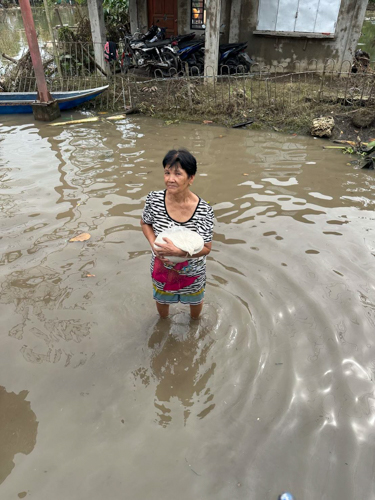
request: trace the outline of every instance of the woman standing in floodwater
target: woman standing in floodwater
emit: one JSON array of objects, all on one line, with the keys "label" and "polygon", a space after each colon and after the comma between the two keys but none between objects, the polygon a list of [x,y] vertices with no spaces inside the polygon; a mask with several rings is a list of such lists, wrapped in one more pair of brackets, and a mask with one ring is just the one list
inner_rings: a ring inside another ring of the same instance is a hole
[{"label": "woman standing in floodwater", "polygon": [[[163,159],[165,190],[161,191],[153,191],[148,194],[141,222],[142,230],[152,249],[151,271],[153,286],[153,296],[156,301],[157,310],[162,318],[168,317],[170,304],[181,302],[190,306],[190,314],[193,319],[198,319],[202,310],[206,280],[206,256],[210,253],[212,243],[214,214],[209,204],[190,191],[197,169],[197,163],[195,157],[185,150],[170,150]],[[170,239],[164,238],[165,244],[158,244],[158,250],[154,248],[155,238],[163,231],[176,226],[180,226],[198,233],[203,238],[204,246],[200,252],[190,256],[185,252],[175,246]],[[182,257],[189,259],[179,264],[175,265],[167,259],[171,256]]]}]

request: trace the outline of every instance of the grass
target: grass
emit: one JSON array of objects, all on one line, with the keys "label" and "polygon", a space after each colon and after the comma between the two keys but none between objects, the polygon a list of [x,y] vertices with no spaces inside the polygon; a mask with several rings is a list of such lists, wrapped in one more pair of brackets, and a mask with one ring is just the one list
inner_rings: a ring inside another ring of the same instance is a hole
[{"label": "grass", "polygon": [[[349,97],[359,107],[364,104],[360,99],[374,93],[371,88],[373,75],[352,75],[348,79],[327,74],[324,78],[318,75],[308,74],[306,75],[290,75],[268,80],[224,78],[215,84],[204,84],[203,79],[188,79],[184,78],[164,80],[141,81],[130,78],[122,80],[119,75],[111,79],[109,90],[93,102],[88,103],[83,107],[88,110],[121,112],[128,106],[136,108],[145,115],[163,119],[167,124],[179,121],[185,121],[201,123],[206,121],[228,127],[248,121],[253,120],[252,129],[268,129],[301,134],[309,134],[312,120],[320,116],[332,116],[339,119],[340,129],[345,129],[348,134],[356,137],[356,133],[350,119],[355,106],[345,106],[338,101],[350,104]],[[64,81],[64,90],[93,87],[105,83],[92,74],[86,78],[80,77]],[[346,95],[346,101],[341,97]]]},{"label": "grass", "polygon": [[144,85],[132,85],[134,99],[143,114],[169,121],[173,120],[198,122],[209,121],[229,127],[253,119],[252,128],[273,128],[282,131],[306,134],[310,129],[312,120],[317,117],[327,115],[335,116],[344,112],[348,108],[337,102],[337,98],[344,92],[347,86],[347,80],[338,79],[330,81],[329,88],[324,86],[321,79],[315,77],[309,81],[296,81],[291,84],[289,79],[279,79],[273,82],[242,80],[235,81],[230,83],[224,80],[216,85],[205,85],[201,82],[190,83],[190,97],[187,83],[184,79],[176,82],[154,82]]}]

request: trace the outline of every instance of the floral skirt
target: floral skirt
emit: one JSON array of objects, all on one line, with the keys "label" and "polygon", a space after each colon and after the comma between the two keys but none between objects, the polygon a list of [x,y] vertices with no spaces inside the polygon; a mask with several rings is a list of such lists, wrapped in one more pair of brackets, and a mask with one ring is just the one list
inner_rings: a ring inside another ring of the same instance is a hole
[{"label": "floral skirt", "polygon": [[170,292],[162,291],[153,285],[153,297],[158,303],[165,304],[171,304],[181,302],[182,304],[197,305],[203,301],[204,297],[204,287],[199,291],[195,293],[187,294],[181,294]]}]

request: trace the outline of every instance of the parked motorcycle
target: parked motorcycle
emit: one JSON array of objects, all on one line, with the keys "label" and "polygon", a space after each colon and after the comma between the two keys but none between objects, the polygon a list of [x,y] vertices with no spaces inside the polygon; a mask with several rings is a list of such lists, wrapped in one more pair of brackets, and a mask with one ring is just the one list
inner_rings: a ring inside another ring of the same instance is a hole
[{"label": "parked motorcycle", "polygon": [[[132,67],[140,68],[147,67],[152,74],[159,69],[163,76],[170,76],[180,69],[184,70],[186,62],[189,67],[190,74],[195,75],[204,73],[204,52],[205,46],[204,34],[197,40],[194,32],[187,34],[165,39],[166,28],[161,28],[156,25],[150,27],[144,35],[138,31],[132,35],[124,35],[124,49],[121,59],[121,69],[125,73]],[[254,62],[246,52],[247,42],[220,44],[219,49],[219,55],[218,68],[219,74],[249,73],[251,67]]]},{"label": "parked motorcycle", "polygon": [[192,75],[199,74],[203,71],[204,67],[204,60],[202,61],[201,53],[204,46],[204,38],[197,39],[193,38],[192,34],[182,36],[172,42],[172,47],[174,48],[175,52],[179,59],[181,69],[184,71],[185,67],[186,62],[189,66],[189,70]]},{"label": "parked motorcycle", "polygon": [[159,69],[164,76],[169,76],[173,68],[176,72],[178,68],[178,60],[171,45],[171,40],[165,40],[165,35],[166,29],[153,24],[145,34],[142,34],[138,31],[132,35],[124,35],[123,41],[124,43],[124,50],[121,59],[121,71],[126,74],[128,70],[133,67],[140,68],[146,67],[151,73]]},{"label": "parked motorcycle", "polygon": [[221,44],[219,47],[219,74],[249,73],[250,69],[254,62],[249,56],[246,52],[248,42],[238,43]]},{"label": "parked motorcycle", "polygon": [[134,45],[133,47],[135,66],[140,67],[148,66],[149,70],[153,72],[158,69],[160,70],[163,76],[171,76],[171,70],[175,70],[176,73],[178,69],[178,60],[170,44],[170,40],[160,40],[162,41],[148,42],[142,42]]},{"label": "parked motorcycle", "polygon": [[[254,62],[246,52],[248,42],[241,42],[237,43],[220,44],[219,49],[218,74],[223,74],[246,73],[250,71],[250,69]],[[197,62],[197,66],[203,74],[204,68],[204,56],[205,50],[203,41],[202,47],[195,55]],[[222,24],[220,28],[222,29],[226,26]],[[224,32],[220,32],[221,36]]]}]

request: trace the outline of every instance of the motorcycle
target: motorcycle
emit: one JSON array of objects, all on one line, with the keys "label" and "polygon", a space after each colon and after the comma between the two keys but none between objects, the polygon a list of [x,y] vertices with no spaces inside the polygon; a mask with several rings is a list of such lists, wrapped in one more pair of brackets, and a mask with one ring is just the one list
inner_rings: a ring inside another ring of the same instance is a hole
[{"label": "motorcycle", "polygon": [[[249,42],[241,42],[237,43],[220,44],[219,50],[218,73],[222,75],[224,74],[245,73],[250,71],[250,69],[254,62],[245,51]],[[199,68],[203,73],[204,69],[204,54],[205,50],[203,41],[202,46],[196,55],[198,69]],[[222,24],[220,28],[224,28],[225,24]],[[205,24],[201,26],[205,28]],[[224,32],[220,32],[221,36]]]},{"label": "motorcycle", "polygon": [[246,52],[248,42],[242,42],[238,43],[221,44],[219,47],[219,74],[249,73],[250,69],[254,62],[249,56]]},{"label": "motorcycle", "polygon": [[171,76],[171,70],[178,71],[178,60],[170,44],[170,40],[160,40],[162,41],[150,42],[142,42],[142,44],[138,44],[133,47],[134,55],[134,59],[136,67],[142,67],[147,66],[151,72],[155,72],[155,70],[160,70],[163,76]]},{"label": "motorcycle", "polygon": [[134,33],[132,36],[124,35],[124,50],[121,59],[121,69],[124,74],[131,68],[140,68],[147,67],[150,72],[154,71],[158,69],[161,71],[163,76],[169,76],[172,69],[177,72],[178,66],[178,61],[171,46],[171,40],[165,40],[165,35],[166,29],[153,24],[146,34]]},{"label": "motorcycle", "polygon": [[204,46],[204,38],[194,39],[195,33],[191,33],[191,34],[178,37],[180,39],[172,41],[172,47],[174,48],[175,52],[179,59],[180,63],[181,69],[185,70],[185,64],[188,64],[190,73],[193,75],[197,73],[199,74],[203,71],[204,67],[204,61],[202,62],[201,56],[199,56]]}]

